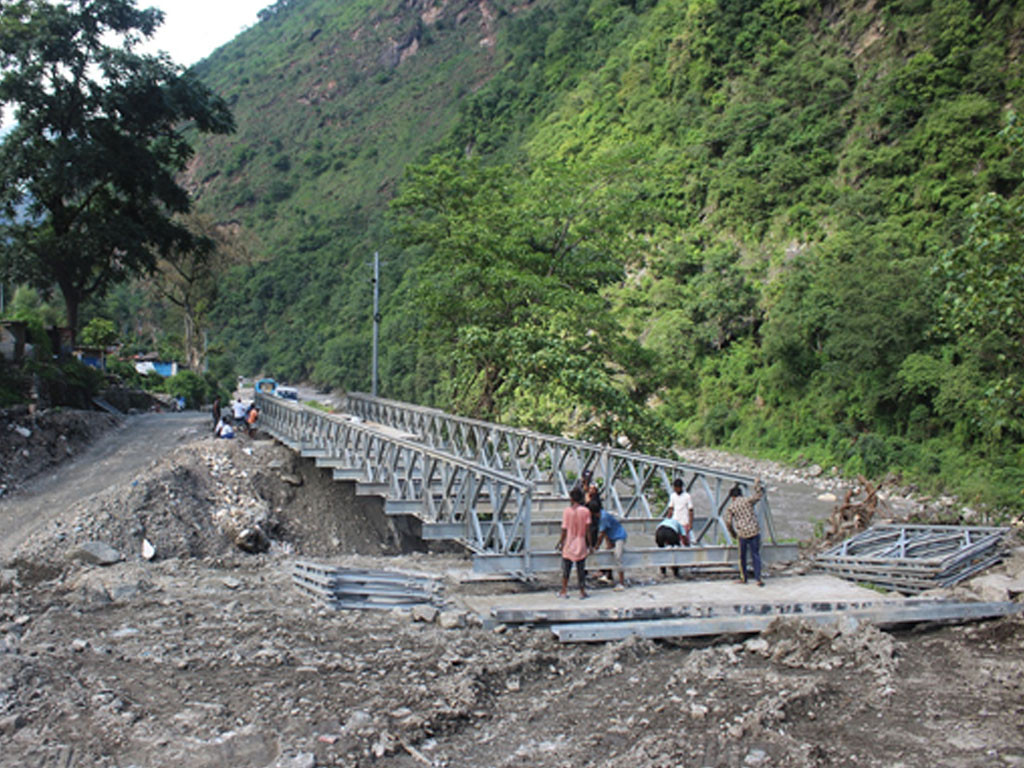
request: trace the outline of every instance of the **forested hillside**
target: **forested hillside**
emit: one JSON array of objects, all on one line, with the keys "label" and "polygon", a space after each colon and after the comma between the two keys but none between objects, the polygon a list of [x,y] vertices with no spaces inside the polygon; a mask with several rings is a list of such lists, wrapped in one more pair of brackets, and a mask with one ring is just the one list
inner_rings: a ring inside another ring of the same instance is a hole
[{"label": "forested hillside", "polygon": [[263,20],[197,68],[204,81],[233,104],[238,131],[231,137],[203,138],[189,179],[202,211],[244,232],[260,260],[225,276],[214,341],[220,368],[362,389],[369,385],[372,254],[383,254],[381,393],[516,423],[657,448],[697,442],[829,464],[875,476],[900,470],[919,483],[1010,509],[1024,505],[1024,284],[1021,131],[1013,116],[1022,92],[1023,9],[1015,3],[957,0],[819,3],[808,0],[537,0],[531,3],[283,0],[265,11]]}]

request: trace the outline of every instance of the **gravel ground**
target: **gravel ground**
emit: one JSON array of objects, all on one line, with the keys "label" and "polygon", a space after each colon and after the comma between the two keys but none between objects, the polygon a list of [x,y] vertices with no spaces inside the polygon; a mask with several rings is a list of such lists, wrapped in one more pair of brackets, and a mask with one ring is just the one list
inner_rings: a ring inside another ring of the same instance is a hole
[{"label": "gravel ground", "polygon": [[[28,504],[47,510],[0,565],[0,766],[153,766],[287,768],[318,766],[711,766],[1024,766],[1024,623],[1020,618],[888,632],[850,621],[821,629],[782,619],[761,635],[681,642],[634,640],[563,647],[544,629],[485,628],[470,615],[454,622],[418,621],[407,611],[334,611],[319,606],[290,585],[290,564],[297,555],[352,566],[401,569],[433,574],[444,583],[449,612],[459,613],[459,596],[472,591],[522,589],[514,584],[471,584],[457,578],[469,565],[461,555],[426,551],[378,508],[271,441],[215,441],[205,436],[205,418],[195,414],[197,434],[179,422],[168,432],[175,440],[152,440],[157,422],[137,421],[109,435],[151,447],[140,467],[142,448],[102,466],[103,488],[86,494],[59,481],[64,472],[89,472],[90,451],[56,474],[46,494],[27,488],[0,501],[0,520],[6,540]],[[120,553],[121,560],[106,567],[83,562],[82,544],[100,540]],[[999,571],[1008,584],[1024,575],[1024,551],[1018,550]],[[151,561],[142,556],[145,541],[156,551]]]}]

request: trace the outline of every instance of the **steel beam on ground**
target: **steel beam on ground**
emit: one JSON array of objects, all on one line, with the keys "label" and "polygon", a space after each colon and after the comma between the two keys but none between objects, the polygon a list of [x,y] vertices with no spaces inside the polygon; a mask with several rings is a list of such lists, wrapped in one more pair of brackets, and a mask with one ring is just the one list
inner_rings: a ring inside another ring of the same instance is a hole
[{"label": "steel beam on ground", "polygon": [[301,591],[314,597],[327,606],[337,609],[389,609],[411,607],[429,602],[429,597],[418,593],[365,594],[349,593],[338,593],[330,589],[304,579],[292,577],[294,586]]},{"label": "steel beam on ground", "polygon": [[[623,556],[623,566],[625,570],[660,567],[706,565],[739,565],[738,547],[716,546],[695,546],[691,547],[647,548],[627,548]],[[561,568],[561,553],[554,551],[535,551],[521,554],[476,554],[473,558],[473,571],[479,573],[524,573],[524,560],[528,556],[530,570],[537,572],[559,572]],[[767,564],[790,562],[799,555],[799,547],[795,544],[762,545],[761,551],[762,561]],[[586,562],[589,569],[611,569],[615,567],[613,552],[608,549],[589,555]]]},{"label": "steel beam on ground", "polygon": [[[778,615],[741,615],[706,618],[687,618],[644,621],[611,621],[556,624],[551,629],[561,642],[600,642],[623,639],[635,635],[651,639],[689,637],[728,634],[744,634],[761,632],[777,619]],[[1018,614],[1024,609],[1024,605],[1012,602],[972,603],[937,601],[926,605],[903,606],[899,604],[852,609],[841,615],[882,626],[937,621],[965,621]],[[838,620],[835,611],[802,613],[798,617],[819,624],[828,624]]]},{"label": "steel beam on ground", "polygon": [[864,581],[910,594],[937,587],[951,586],[1000,560],[1007,528],[972,526],[947,526],[904,524],[879,524],[845,540],[815,558],[815,568],[854,581]]},{"label": "steel beam on ground", "polygon": [[332,583],[360,583],[367,582],[399,584],[435,588],[439,583],[437,578],[427,574],[402,571],[344,567],[305,560],[293,561],[292,568],[293,574],[297,573],[312,578]]},{"label": "steel beam on ground", "polygon": [[292,580],[295,587],[333,608],[368,609],[391,609],[438,601],[441,596],[441,583],[432,577],[400,572],[341,568],[308,561],[295,561],[292,566]]},{"label": "steel beam on ground", "polygon": [[675,618],[713,619],[740,616],[794,616],[829,613],[837,617],[849,611],[898,605],[934,605],[938,600],[907,600],[900,598],[872,598],[864,600],[764,601],[737,603],[697,602],[672,605],[644,605],[597,607],[591,605],[567,603],[556,608],[518,608],[497,606],[491,609],[491,617],[498,622],[508,624],[543,624],[655,620]]}]

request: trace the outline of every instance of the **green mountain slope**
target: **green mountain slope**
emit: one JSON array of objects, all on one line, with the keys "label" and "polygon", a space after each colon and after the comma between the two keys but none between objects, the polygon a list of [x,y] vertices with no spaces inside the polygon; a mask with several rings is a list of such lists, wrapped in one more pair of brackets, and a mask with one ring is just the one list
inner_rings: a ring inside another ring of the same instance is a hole
[{"label": "green mountain slope", "polygon": [[1024,12],[1014,4],[963,0],[813,3],[808,0],[695,0],[434,4],[287,2],[201,66],[206,82],[235,101],[238,135],[203,143],[192,176],[201,207],[250,231],[266,261],[230,279],[233,293],[220,307],[219,343],[237,367],[361,388],[368,385],[371,253],[379,247],[385,255],[382,392],[538,426],[656,446],[673,437],[838,464],[875,475],[898,469],[1005,507],[1019,506],[1024,485],[1024,336],[1020,276],[1020,139],[1009,117],[1021,95]]},{"label": "green mountain slope", "polygon": [[[462,99],[501,66],[491,39],[496,22],[484,6],[470,4],[438,10],[396,2],[333,2],[329,0],[280,3],[264,12],[265,19],[197,66],[202,77],[233,103],[239,132],[223,141],[202,142],[189,181],[198,197],[200,209],[242,226],[266,261],[247,275],[231,279],[236,289],[224,308],[227,344],[243,370],[266,369],[289,379],[308,375],[336,328],[366,330],[370,307],[368,259],[386,245],[379,216],[407,164],[450,135]],[[360,335],[361,376],[368,376],[368,353]],[[389,263],[389,276],[402,265]]]}]

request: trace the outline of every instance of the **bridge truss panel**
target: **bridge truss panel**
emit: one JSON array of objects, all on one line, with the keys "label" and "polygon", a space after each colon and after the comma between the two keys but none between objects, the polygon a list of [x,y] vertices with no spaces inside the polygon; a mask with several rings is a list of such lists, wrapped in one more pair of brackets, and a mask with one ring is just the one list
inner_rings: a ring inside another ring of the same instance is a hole
[{"label": "bridge truss panel", "polygon": [[513,554],[529,551],[533,484],[517,477],[427,445],[387,434],[352,419],[307,408],[269,396],[257,394],[261,428],[290,447],[347,472],[348,478],[355,472],[360,483],[384,488],[388,501],[405,502],[426,523],[459,524],[464,534],[463,542],[475,553]]},{"label": "bridge truss panel", "polygon": [[[735,543],[722,518],[731,487],[738,486],[749,496],[755,478],[589,442],[554,436],[450,414],[440,410],[357,393],[347,393],[345,407],[347,412],[364,420],[413,433],[426,444],[476,463],[514,476],[525,482],[544,484],[552,489],[553,495],[565,498],[583,471],[590,471],[601,488],[605,507],[622,519],[650,519],[665,516],[673,481],[679,478],[694,498],[695,507],[709,511],[704,524],[693,532],[693,543],[714,545]],[[770,543],[777,543],[767,495],[755,507],[762,527]]]},{"label": "bridge truss panel", "polygon": [[911,594],[939,587],[949,587],[1002,560],[1005,537],[1009,529],[1001,527],[924,525],[906,524],[878,524],[844,541],[815,557],[815,568],[852,581],[865,582]]}]

